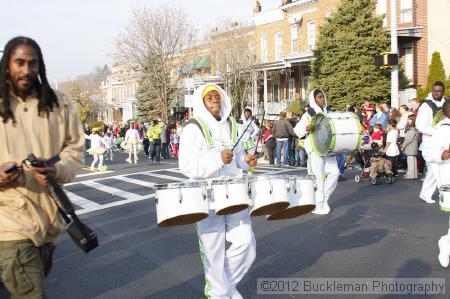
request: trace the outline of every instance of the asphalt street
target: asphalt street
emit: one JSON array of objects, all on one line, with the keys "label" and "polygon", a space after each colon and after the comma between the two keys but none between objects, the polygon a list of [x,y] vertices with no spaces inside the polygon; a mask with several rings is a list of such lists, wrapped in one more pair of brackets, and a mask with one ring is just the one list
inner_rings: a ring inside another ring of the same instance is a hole
[{"label": "asphalt street", "polygon": [[[366,180],[356,184],[352,179],[356,172],[346,171],[347,180],[340,183],[330,202],[332,214],[323,216],[310,214],[289,220],[267,221],[264,216],[251,218],[257,242],[257,257],[251,269],[238,286],[243,298],[310,298],[405,298],[398,295],[296,295],[267,295],[257,294],[257,278],[448,278],[450,271],[440,266],[437,257],[437,240],[448,230],[448,215],[439,211],[437,204],[429,205],[418,199],[421,182],[398,179],[391,185],[384,184],[373,186]],[[183,179],[177,168],[176,161],[171,160],[155,165],[145,159],[140,159],[137,165],[124,163],[124,154],[118,154],[116,162],[109,162],[109,172],[97,173],[85,171],[72,183],[65,186],[81,217],[98,235],[101,245],[89,254],[82,253],[64,233],[58,241],[53,270],[48,278],[49,298],[79,299],[90,298],[118,299],[127,298],[203,298],[204,279],[200,263],[195,225],[161,228],[157,226],[152,187],[153,183],[176,182]],[[261,165],[255,174],[272,173],[298,174],[306,171],[300,168],[280,168]],[[448,295],[420,295],[407,298],[448,298]],[[0,298],[7,298],[5,291],[0,288]],[[450,294],[450,287],[446,284],[446,293]]]}]

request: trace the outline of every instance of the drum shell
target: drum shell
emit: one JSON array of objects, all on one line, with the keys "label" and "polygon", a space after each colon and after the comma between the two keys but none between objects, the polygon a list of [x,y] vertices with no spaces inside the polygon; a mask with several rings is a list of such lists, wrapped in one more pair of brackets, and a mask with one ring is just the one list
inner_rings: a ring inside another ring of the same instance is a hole
[{"label": "drum shell", "polygon": [[289,206],[288,191],[288,187],[289,183],[288,178],[274,177],[273,178],[267,177],[267,178],[255,180],[250,181],[251,198],[253,205],[250,213],[252,217],[253,216],[268,215],[272,214]]},{"label": "drum shell", "polygon": [[191,224],[201,220],[207,217],[209,212],[209,203],[207,199],[204,185],[196,187],[179,187],[160,189],[155,189],[157,219],[158,225],[162,227],[180,225]]},{"label": "drum shell", "polygon": [[251,205],[251,202],[248,193],[248,181],[245,179],[238,180],[234,179],[226,182],[220,181],[212,181],[211,186],[213,197],[214,203],[214,207],[217,215],[225,215],[239,212],[247,208]]},{"label": "drum shell", "polygon": [[313,177],[309,176],[302,177],[298,176],[294,176],[289,178],[289,190],[288,194],[289,206],[285,209],[268,216],[268,220],[277,220],[293,218],[306,214],[312,211],[315,207],[315,182]]},{"label": "drum shell", "polygon": [[359,119],[353,112],[331,112],[327,114],[320,113],[313,119],[313,123],[321,115],[328,118],[332,133],[330,145],[327,152],[320,152],[315,145],[314,135],[310,140],[312,148],[317,155],[321,156],[345,154],[350,153],[359,148],[361,141],[361,131]]},{"label": "drum shell", "polygon": [[450,212],[450,185],[444,185],[439,188],[440,194],[440,202],[439,200],[441,210],[446,212]]}]

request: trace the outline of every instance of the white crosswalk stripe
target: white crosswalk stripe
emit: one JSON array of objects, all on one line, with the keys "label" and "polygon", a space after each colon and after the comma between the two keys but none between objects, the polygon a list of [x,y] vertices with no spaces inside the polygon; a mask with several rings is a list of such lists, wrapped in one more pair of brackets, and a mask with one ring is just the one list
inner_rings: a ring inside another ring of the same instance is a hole
[{"label": "white crosswalk stripe", "polygon": [[67,191],[65,191],[69,198],[72,202],[74,204],[85,209],[97,208],[101,207],[101,205],[92,201],[86,199],[66,190]]},{"label": "white crosswalk stripe", "polygon": [[126,176],[116,176],[118,177],[114,177],[114,179],[119,180],[126,182],[131,183],[142,186],[151,188],[156,184],[154,183],[148,182],[131,178],[130,178]]},{"label": "white crosswalk stripe", "polygon": [[[152,188],[155,185],[160,183],[134,178],[138,175],[143,175],[151,179],[153,178],[161,180],[182,182],[188,179],[180,177],[181,174],[179,168],[169,168],[119,175],[99,178],[66,184],[65,187],[84,186],[110,194],[113,198],[124,198],[103,204],[95,203],[95,195],[92,196],[92,200],[75,194],[76,191],[66,191],[72,202],[78,207],[81,207],[77,211],[78,214],[84,214],[113,207],[140,201],[152,199],[154,195]],[[129,183],[143,187],[143,189],[148,188],[148,194],[142,195],[122,190],[118,188],[112,187],[101,182],[107,180],[117,180],[122,182]],[[256,175],[263,174],[281,174],[297,170],[299,168],[281,168],[270,165],[260,165],[257,169]],[[172,173],[175,175],[169,175],[166,173]]]},{"label": "white crosswalk stripe", "polygon": [[142,173],[143,175],[155,177],[169,180],[180,181],[185,181],[188,179],[186,178],[182,178],[173,176],[165,175],[157,173]]}]

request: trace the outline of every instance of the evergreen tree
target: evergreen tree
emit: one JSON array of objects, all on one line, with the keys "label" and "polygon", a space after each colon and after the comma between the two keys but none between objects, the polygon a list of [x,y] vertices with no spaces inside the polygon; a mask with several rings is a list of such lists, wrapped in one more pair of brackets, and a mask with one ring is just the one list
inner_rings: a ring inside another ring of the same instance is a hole
[{"label": "evergreen tree", "polygon": [[[432,85],[437,81],[441,81],[445,84],[447,80],[446,81],[446,77],[444,67],[442,62],[441,57],[439,52],[433,52],[432,57],[431,63],[429,66],[427,82],[426,88],[425,89],[421,88],[418,89],[418,97],[422,99],[427,97],[427,95],[431,92],[432,88]],[[448,92],[447,90],[446,93]]]},{"label": "evergreen tree", "polygon": [[446,97],[450,97],[450,74],[445,83],[446,90],[445,88],[445,95]]},{"label": "evergreen tree", "polygon": [[375,0],[343,0],[337,11],[331,16],[321,28],[314,53],[315,59],[312,66],[313,70],[313,78],[312,87],[322,88],[327,95],[330,106],[343,110],[348,105],[356,105],[361,106],[365,100],[380,102],[389,101],[390,91],[390,81],[380,68],[373,66],[374,56],[388,50],[390,42],[382,27],[382,17],[374,16]]},{"label": "evergreen tree", "polygon": [[432,88],[432,86],[436,81],[440,81],[444,82],[446,81],[446,77],[444,67],[442,62],[441,57],[439,52],[434,52],[432,55],[431,65],[430,63],[429,68],[426,91],[430,92]]}]

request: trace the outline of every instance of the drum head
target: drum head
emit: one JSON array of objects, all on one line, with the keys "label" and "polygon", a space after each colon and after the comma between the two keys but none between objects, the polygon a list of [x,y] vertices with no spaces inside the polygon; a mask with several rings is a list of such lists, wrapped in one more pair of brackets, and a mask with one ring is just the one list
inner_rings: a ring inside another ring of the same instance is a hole
[{"label": "drum head", "polygon": [[268,216],[267,220],[277,220],[290,219],[298,217],[307,214],[312,211],[315,207],[315,205],[309,204],[310,205],[306,205],[298,206],[279,211],[269,216]]},{"label": "drum head", "polygon": [[165,220],[157,224],[161,227],[168,227],[173,226],[184,225],[193,224],[208,217],[208,213],[193,213],[191,214],[181,215],[171,218]]},{"label": "drum head", "polygon": [[270,215],[275,213],[281,210],[286,209],[289,205],[289,203],[287,202],[276,202],[271,204],[263,206],[259,208],[252,210],[250,214],[252,217],[257,216]]},{"label": "drum head", "polygon": [[250,206],[247,204],[239,204],[241,205],[236,205],[227,207],[220,210],[216,212],[216,214],[221,216],[226,215],[233,214],[241,211],[248,208]]},{"label": "drum head", "polygon": [[329,150],[332,144],[333,131],[331,126],[330,119],[323,114],[320,113],[315,115],[312,121],[313,131],[311,135],[312,141],[311,139],[313,150],[319,155],[325,155]]}]

